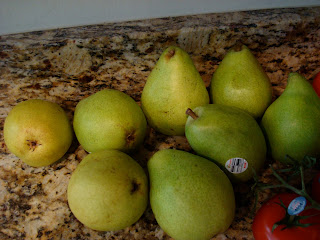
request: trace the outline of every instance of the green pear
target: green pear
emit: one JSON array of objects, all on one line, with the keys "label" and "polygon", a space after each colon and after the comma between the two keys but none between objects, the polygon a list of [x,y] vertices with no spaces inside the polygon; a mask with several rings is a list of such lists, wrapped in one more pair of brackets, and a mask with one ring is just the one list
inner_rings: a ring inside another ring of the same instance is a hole
[{"label": "green pear", "polygon": [[193,109],[195,110],[188,109],[187,114],[189,114],[186,125],[186,137],[191,147],[196,153],[213,161],[221,167],[225,171],[232,181],[239,182],[244,182],[252,178],[255,170],[257,173],[262,167],[266,159],[266,154],[267,150],[266,143],[262,130],[254,118],[246,112],[238,108],[219,104],[209,104]]},{"label": "green pear", "polygon": [[212,162],[199,156],[179,150],[169,149],[157,151],[149,160],[148,167],[150,182],[150,202],[152,210],[159,225],[168,235],[177,240],[209,240],[215,235],[223,232],[227,230],[234,219],[235,211],[235,200],[233,188],[228,178],[220,168]]},{"label": "green pear", "polygon": [[255,118],[260,118],[271,103],[272,99],[272,89],[270,81],[268,77],[255,57],[246,46],[242,46],[241,50],[237,51],[233,49],[227,53],[213,75],[210,87],[210,95],[213,103],[222,104],[237,107],[249,113]]},{"label": "green pear", "polygon": [[72,143],[73,133],[69,119],[63,109],[56,103],[38,99],[30,99],[19,103],[11,110],[6,118],[4,126],[4,140],[9,150],[27,164],[34,167],[40,167],[49,165],[60,159],[67,151]]},{"label": "green pear", "polygon": [[312,86],[303,76],[297,73],[290,73],[288,79],[287,85],[284,91],[269,107],[266,111],[262,119],[261,124],[262,129],[266,137],[269,152],[273,159],[286,164],[292,163],[291,157],[292,158],[300,162],[305,156],[316,157],[320,157],[320,99],[317,95]]},{"label": "green pear", "polygon": [[144,115],[140,107],[131,97],[120,91],[112,89],[104,89],[82,100],[77,104],[74,115],[73,125],[76,136],[79,142],[86,151],[92,152],[104,149],[116,149],[127,152],[137,148],[143,141],[146,134],[146,129],[147,123]]},{"label": "green pear", "polygon": [[147,118],[149,125],[157,131],[167,135],[184,135],[184,132],[186,120],[185,109],[194,107],[209,103],[209,95],[204,83],[191,58],[185,51],[178,47],[170,46],[162,54],[150,74],[143,90],[141,100],[141,106]]},{"label": "green pear", "polygon": [[148,180],[144,171],[140,165],[128,155],[118,150],[101,150],[87,155],[80,163],[72,175],[69,182],[67,191],[68,203],[71,210],[75,217],[86,226],[92,229],[102,231],[113,231],[123,229],[135,223],[141,217],[147,206],[148,202]]}]

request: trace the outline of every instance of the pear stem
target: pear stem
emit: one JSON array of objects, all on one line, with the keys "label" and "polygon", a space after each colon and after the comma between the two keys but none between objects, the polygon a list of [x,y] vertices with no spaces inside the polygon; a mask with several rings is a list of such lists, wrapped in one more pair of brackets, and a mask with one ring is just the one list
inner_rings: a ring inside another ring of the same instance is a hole
[{"label": "pear stem", "polygon": [[190,116],[195,120],[199,117],[189,108],[186,110],[186,114]]},{"label": "pear stem", "polygon": [[240,52],[242,50],[243,44],[241,42],[237,42],[233,47],[232,49],[236,52]]},{"label": "pear stem", "polygon": [[169,61],[175,54],[175,49],[172,49],[168,51],[166,55],[166,57]]}]

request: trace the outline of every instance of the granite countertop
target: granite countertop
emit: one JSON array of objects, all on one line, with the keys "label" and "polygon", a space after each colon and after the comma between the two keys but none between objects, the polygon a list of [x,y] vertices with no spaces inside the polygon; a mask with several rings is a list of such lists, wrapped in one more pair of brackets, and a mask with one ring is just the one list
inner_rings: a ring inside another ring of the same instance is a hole
[{"label": "granite countertop", "polygon": [[[146,79],[162,51],[170,45],[178,45],[190,54],[206,85],[209,86],[212,74],[228,49],[240,42],[248,46],[260,62],[270,78],[273,88],[274,98],[280,95],[285,87],[288,73],[296,71],[311,79],[320,66],[320,7],[309,8],[275,9],[229,13],[210,14],[105,24],[0,36],[0,239],[171,239],[159,228],[149,206],[138,222],[124,230],[113,232],[100,232],[91,230],[81,224],[73,215],[68,207],[66,191],[70,176],[86,153],[75,140],[66,155],[59,161],[47,167],[36,168],[30,167],[9,152],[3,140],[3,127],[4,121],[11,108],[21,101],[35,98],[46,99],[57,103],[65,109],[71,121],[76,104],[82,99],[104,88],[113,88],[123,91],[139,102]],[[230,227],[224,234],[220,234],[213,239],[254,239],[251,231],[252,217],[250,213],[254,199],[249,194],[252,182],[234,186],[237,202],[236,218]],[[192,151],[185,137],[165,136],[150,129],[143,145],[133,156],[145,169],[147,161],[158,149],[173,148]],[[273,162],[269,159],[259,178],[265,182],[275,181],[267,164]],[[274,193],[269,190],[259,194],[258,206]]]}]

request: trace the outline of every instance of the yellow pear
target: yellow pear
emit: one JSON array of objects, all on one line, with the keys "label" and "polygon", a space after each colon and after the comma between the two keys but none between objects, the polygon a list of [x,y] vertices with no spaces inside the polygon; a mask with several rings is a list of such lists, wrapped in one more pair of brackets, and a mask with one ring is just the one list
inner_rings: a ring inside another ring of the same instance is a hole
[{"label": "yellow pear", "polygon": [[133,159],[128,155],[117,150],[101,150],[88,155],[82,160],[73,173],[69,182],[67,194],[69,206],[72,212],[78,220],[91,229],[103,231],[113,231],[125,228],[133,224],[141,217],[147,206],[148,202],[148,179],[142,167]]},{"label": "yellow pear", "polygon": [[91,152],[106,149],[116,149],[121,151],[128,152],[136,148],[143,142],[146,132],[147,123],[144,115],[139,105],[128,95],[118,90],[110,89],[104,89],[82,100],[77,104],[74,115],[73,125],[76,136],[79,142],[86,151]]},{"label": "yellow pear", "polygon": [[34,167],[47,166],[59,160],[67,151],[72,143],[73,135],[71,124],[64,110],[56,103],[38,99],[34,99],[21,102],[12,109],[5,120],[4,129],[4,140],[9,150],[27,164]]},{"label": "yellow pear", "polygon": [[149,76],[143,90],[141,100],[142,108],[149,124],[153,128],[157,131],[167,135],[184,135],[184,129],[187,118],[185,114],[186,109],[209,103],[209,96],[204,83],[191,58],[185,51],[178,47],[172,46],[169,47],[163,52]]},{"label": "yellow pear", "polygon": [[240,50],[233,49],[228,52],[223,59],[214,73],[212,79],[210,86],[210,93],[213,104],[214,103],[237,107],[249,113],[255,118],[260,118],[271,103],[272,99],[272,89],[270,81],[260,64],[247,46],[243,46]]}]

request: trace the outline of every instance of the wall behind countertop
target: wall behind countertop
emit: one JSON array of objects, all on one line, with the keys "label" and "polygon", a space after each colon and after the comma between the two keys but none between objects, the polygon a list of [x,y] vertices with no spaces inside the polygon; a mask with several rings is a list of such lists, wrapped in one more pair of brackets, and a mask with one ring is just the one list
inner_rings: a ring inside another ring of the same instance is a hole
[{"label": "wall behind countertop", "polygon": [[262,0],[258,1],[254,0],[196,0],[164,0],[160,1],[156,0],[92,0],[88,1],[84,0],[27,0],[0,0],[0,35],[58,28],[112,22],[174,16],[178,16],[194,14],[223,12],[273,8],[288,7],[315,6],[320,6],[320,0],[281,0]]}]

